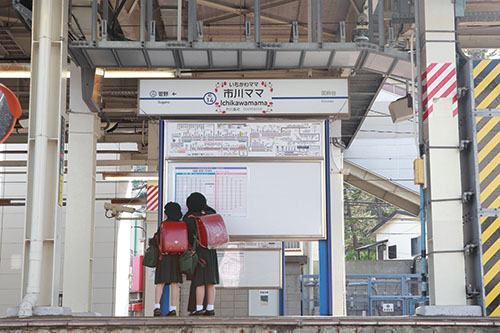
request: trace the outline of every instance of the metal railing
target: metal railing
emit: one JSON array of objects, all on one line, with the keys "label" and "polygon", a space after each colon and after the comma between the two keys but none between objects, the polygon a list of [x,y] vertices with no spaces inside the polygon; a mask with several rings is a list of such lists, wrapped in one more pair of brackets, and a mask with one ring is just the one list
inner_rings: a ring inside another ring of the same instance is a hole
[{"label": "metal railing", "polygon": [[319,275],[300,275],[301,287],[301,315],[306,316],[312,316],[320,314],[319,283]]},{"label": "metal railing", "polygon": [[421,274],[370,274],[368,275],[346,275],[346,307],[348,316],[389,316],[408,315],[412,313],[411,308],[411,301],[421,298]]},{"label": "metal railing", "polygon": [[[346,276],[346,308],[348,316],[395,316],[410,315],[415,312],[410,308],[416,304],[413,301],[421,298],[421,274],[368,274],[364,275],[350,274]],[[301,314],[305,316],[311,316],[320,315],[319,282],[319,275],[300,275],[301,287],[301,306],[302,310]]]}]

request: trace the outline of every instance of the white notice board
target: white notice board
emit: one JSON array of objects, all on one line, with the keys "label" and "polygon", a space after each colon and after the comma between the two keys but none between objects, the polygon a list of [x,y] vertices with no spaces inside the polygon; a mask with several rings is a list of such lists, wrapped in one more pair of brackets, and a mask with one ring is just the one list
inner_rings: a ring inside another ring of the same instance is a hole
[{"label": "white notice board", "polygon": [[165,182],[167,197],[165,202],[176,201],[186,210],[185,204],[187,196],[193,192],[200,192],[205,194],[208,200],[208,204],[221,213],[224,217],[231,241],[276,240],[294,239],[307,240],[325,239],[325,170],[323,161],[269,161],[265,163],[257,162],[224,162],[172,161],[167,164]]},{"label": "white notice board", "polygon": [[273,289],[282,287],[282,281],[281,277],[282,267],[282,256],[280,250],[241,250],[217,250],[219,268],[220,284],[218,287],[229,288],[264,288]]},{"label": "white notice board", "polygon": [[299,79],[293,80],[271,79],[231,80],[140,80],[139,87],[138,115],[171,116],[235,116],[302,115],[307,116],[316,115],[341,117],[348,118],[350,113],[348,79],[344,78],[334,79]]}]

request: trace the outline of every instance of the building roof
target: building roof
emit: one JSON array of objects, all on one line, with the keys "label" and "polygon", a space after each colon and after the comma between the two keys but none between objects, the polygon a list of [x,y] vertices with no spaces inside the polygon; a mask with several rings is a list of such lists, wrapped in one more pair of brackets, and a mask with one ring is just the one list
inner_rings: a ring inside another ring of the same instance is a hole
[{"label": "building roof", "polygon": [[360,251],[368,249],[372,247],[374,247],[381,244],[387,243],[389,240],[387,239],[386,239],[372,243],[356,248],[355,247],[355,251]]},{"label": "building roof", "polygon": [[388,222],[392,220],[396,215],[403,215],[407,216],[416,217],[416,216],[405,211],[400,210],[396,210],[383,220],[379,223],[373,228],[369,231],[368,236],[370,236],[379,229],[383,226]]}]

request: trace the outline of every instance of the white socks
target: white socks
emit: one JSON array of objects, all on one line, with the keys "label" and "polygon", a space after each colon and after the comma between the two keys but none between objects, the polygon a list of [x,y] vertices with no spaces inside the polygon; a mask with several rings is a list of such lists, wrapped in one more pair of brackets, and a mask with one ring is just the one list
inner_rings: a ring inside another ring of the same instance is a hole
[{"label": "white socks", "polygon": [[176,310],[176,306],[174,306],[170,305],[169,310],[170,311],[175,311]]},{"label": "white socks", "polygon": [[200,311],[203,310],[203,305],[196,305],[196,311]]},{"label": "white socks", "polygon": [[211,311],[214,310],[214,305],[212,304],[207,304],[207,308],[206,309],[207,311]]},{"label": "white socks", "polygon": [[160,304],[155,304],[154,307],[154,309],[159,309],[160,308]]}]

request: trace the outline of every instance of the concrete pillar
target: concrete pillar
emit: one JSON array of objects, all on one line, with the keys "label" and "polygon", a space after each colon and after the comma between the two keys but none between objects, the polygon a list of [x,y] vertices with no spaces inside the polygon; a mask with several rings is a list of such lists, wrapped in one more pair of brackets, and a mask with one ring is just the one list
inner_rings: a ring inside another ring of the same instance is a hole
[{"label": "concrete pillar", "polygon": [[456,73],[454,1],[420,0],[420,28],[422,39],[423,109],[423,127],[426,152],[427,186],[426,190],[429,263],[429,293],[431,305],[466,305],[464,253],[458,251],[463,249],[463,236],[460,168],[459,143],[456,91]]},{"label": "concrete pillar", "polygon": [[67,200],[65,234],[63,283],[63,305],[71,308],[73,312],[90,312],[92,304],[92,288],[94,233],[95,179],[96,167],[96,145],[100,122],[97,116],[89,111],[81,96],[81,84],[80,69],[73,65],[71,71],[70,103],[68,147]]},{"label": "concrete pillar", "polygon": [[18,311],[21,317],[32,316],[33,305],[58,305],[60,262],[57,254],[61,252],[58,248],[57,218],[59,207],[58,193],[62,188],[60,160],[61,150],[61,138],[64,134],[61,118],[66,107],[67,28],[68,0],[40,0],[33,2],[32,21],[33,21],[31,63],[30,100],[28,144],[28,172],[25,229],[25,261],[23,275],[25,287],[23,291],[25,295]]},{"label": "concrete pillar", "polygon": [[[158,172],[159,158],[159,121],[149,121],[148,126],[148,160],[147,162],[148,172]],[[143,300],[144,316],[152,316],[155,301],[155,295],[154,272],[152,268],[145,267],[144,291]],[[148,211],[146,214],[145,226],[146,232],[146,246],[148,246],[148,240],[153,237],[154,233],[158,230],[158,213],[155,211]],[[147,183],[149,185],[158,185],[158,183],[152,181]],[[160,206],[159,210],[163,210]]]},{"label": "concrete pillar", "polygon": [[148,121],[148,160],[147,162],[148,172],[158,172],[159,150],[159,122],[155,120],[156,121]]},{"label": "concrete pillar", "polygon": [[[129,278],[131,263],[131,219],[133,215],[128,213],[122,212],[119,216],[114,219],[118,226],[116,245],[115,280],[115,291],[114,299],[115,304],[114,311],[114,316],[128,316],[129,292]],[[117,186],[117,197],[131,197],[132,193],[132,181],[119,182]],[[121,160],[131,160],[131,154],[127,153],[123,153],[119,156]],[[130,166],[121,166],[119,171],[128,172],[131,170]]]},{"label": "concrete pillar", "polygon": [[[331,260],[332,274],[332,315],[337,316],[346,316],[345,266],[345,252],[344,229],[344,195],[343,176],[342,172],[343,166],[343,154],[342,149],[330,143],[332,157],[330,161],[330,183],[331,231],[330,237],[332,245],[332,256]],[[330,138],[341,138],[341,121],[337,120],[330,122]]]},{"label": "concrete pillar", "polygon": [[[155,302],[155,294],[154,273],[154,269],[152,268],[145,267],[144,286],[143,302],[144,316],[152,316]],[[154,236],[154,234],[158,229],[158,216],[157,212],[147,212],[146,215],[145,225],[146,233],[146,246],[148,246],[147,242]]]}]

